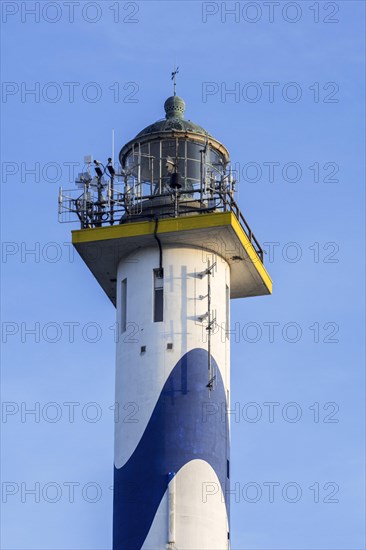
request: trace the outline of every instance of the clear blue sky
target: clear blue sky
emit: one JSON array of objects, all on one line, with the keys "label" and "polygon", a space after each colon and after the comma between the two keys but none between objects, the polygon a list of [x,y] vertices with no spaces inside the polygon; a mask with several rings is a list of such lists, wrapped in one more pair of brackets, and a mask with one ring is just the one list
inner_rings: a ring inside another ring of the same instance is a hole
[{"label": "clear blue sky", "polygon": [[[87,152],[103,160],[110,154],[111,128],[116,129],[116,150],[148,124],[163,116],[163,102],[171,93],[170,73],[175,63],[179,66],[178,92],[187,102],[187,116],[225,143],[241,170],[239,203],[267,252],[266,264],[274,283],[274,296],[232,302],[232,324],[240,333],[232,338],[232,401],[239,409],[241,418],[232,417],[232,485],[241,491],[237,502],[232,496],[232,548],[264,550],[359,550],[364,548],[364,415],[363,318],[364,146],[364,3],[360,1],[283,3],[273,6],[274,14],[262,2],[240,3],[236,15],[225,14],[220,2],[103,2],[42,2],[39,17],[26,12],[35,2],[2,2],[2,78],[5,83],[2,98],[2,205],[3,277],[2,301],[3,341],[2,382],[5,411],[2,418],[2,548],[9,550],[111,549],[113,448],[114,350],[113,333],[114,309],[76,253],[70,257],[70,231],[73,226],[57,224],[57,187],[72,188],[66,163],[81,162]],[[29,414],[22,421],[21,410],[40,407],[39,423]],[[40,502],[25,492],[39,482]],[[26,331],[39,323],[40,341]],[[99,323],[100,340],[92,343],[95,333],[90,323]],[[69,421],[70,403],[76,403],[74,423]],[[69,337],[70,323],[77,323],[73,342]],[[269,497],[269,482],[275,483],[273,503]],[[274,181],[270,181],[268,163],[274,163]],[[69,497],[71,482],[76,483],[73,503]],[[272,423],[268,403],[275,403]],[[56,423],[49,421],[55,414],[62,415]],[[235,87],[239,96],[226,94]],[[93,503],[98,488],[101,499]],[[90,422],[97,412],[102,418]],[[36,166],[36,174],[25,173]]]}]

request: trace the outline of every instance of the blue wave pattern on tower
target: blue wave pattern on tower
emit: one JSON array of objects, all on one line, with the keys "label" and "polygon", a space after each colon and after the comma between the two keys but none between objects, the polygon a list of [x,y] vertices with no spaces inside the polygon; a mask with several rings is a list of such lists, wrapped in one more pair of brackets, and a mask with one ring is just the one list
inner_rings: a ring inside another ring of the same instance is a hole
[{"label": "blue wave pattern on tower", "polygon": [[206,415],[204,408],[208,402],[207,377],[207,350],[197,348],[186,353],[175,366],[163,387],[150,419],[137,447],[125,465],[119,469],[115,468],[114,497],[114,522],[113,549],[140,550],[149,531],[162,498],[167,490],[170,472],[178,473],[181,468],[191,460],[201,459],[209,463],[216,473],[221,485],[229,517],[229,504],[227,496],[229,490],[226,466],[228,437],[228,427],[226,414],[221,416],[221,407],[226,405],[225,389],[220,372],[214,359],[212,359],[217,375],[217,386],[211,397],[209,402],[217,413]]}]

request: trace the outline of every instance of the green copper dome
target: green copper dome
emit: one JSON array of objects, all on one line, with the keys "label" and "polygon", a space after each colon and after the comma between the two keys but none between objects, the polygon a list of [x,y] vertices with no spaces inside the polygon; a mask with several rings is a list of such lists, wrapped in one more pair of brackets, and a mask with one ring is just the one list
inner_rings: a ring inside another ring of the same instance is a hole
[{"label": "green copper dome", "polygon": [[[164,102],[165,118],[159,120],[148,126],[141,131],[131,140],[122,147],[119,154],[120,163],[123,168],[129,163],[135,165],[136,163],[136,154],[142,154],[144,158],[155,159],[154,164],[155,175],[158,174],[157,165],[167,155],[172,157],[172,152],[166,153],[166,148],[172,147],[172,141],[176,140],[180,142],[179,147],[183,148],[183,141],[190,144],[190,154],[193,154],[192,144],[199,145],[194,157],[195,161],[200,162],[200,155],[202,147],[208,146],[213,151],[222,156],[225,162],[229,163],[229,153],[225,147],[202,127],[184,118],[185,109],[186,105],[183,99],[177,95],[173,95]],[[184,155],[189,154],[185,151]]]},{"label": "green copper dome", "polygon": [[195,124],[189,120],[184,120],[185,102],[181,97],[175,95],[168,98],[165,102],[164,107],[166,115],[165,119],[161,119],[145,128],[137,134],[136,138],[148,135],[148,134],[166,132],[178,131],[185,132],[190,132],[202,135],[210,135],[205,129],[200,126]]}]

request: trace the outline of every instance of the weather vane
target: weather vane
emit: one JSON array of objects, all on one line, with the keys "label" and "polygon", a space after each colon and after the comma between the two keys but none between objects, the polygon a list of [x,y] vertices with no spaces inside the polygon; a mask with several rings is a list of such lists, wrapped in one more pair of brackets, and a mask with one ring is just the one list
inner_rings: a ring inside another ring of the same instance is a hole
[{"label": "weather vane", "polygon": [[179,72],[179,67],[177,67],[171,74],[171,80],[173,80],[174,84],[174,97],[176,94],[176,76]]}]

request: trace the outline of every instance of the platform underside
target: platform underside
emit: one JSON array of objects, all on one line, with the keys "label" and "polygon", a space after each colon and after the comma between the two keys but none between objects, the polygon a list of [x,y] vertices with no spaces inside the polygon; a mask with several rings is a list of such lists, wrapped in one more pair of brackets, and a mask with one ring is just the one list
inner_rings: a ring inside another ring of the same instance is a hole
[{"label": "platform underside", "polygon": [[235,215],[231,212],[215,213],[160,219],[156,228],[156,221],[143,221],[103,227],[72,231],[72,242],[78,252],[114,305],[116,301],[116,276],[118,264],[122,258],[130,255],[133,262],[133,252],[142,247],[156,247],[158,256],[158,245],[154,235],[155,231],[162,244],[164,261],[164,246],[177,246],[192,247],[215,253],[229,263],[231,272],[231,298],[239,298],[272,294],[272,282],[265,268]]}]

